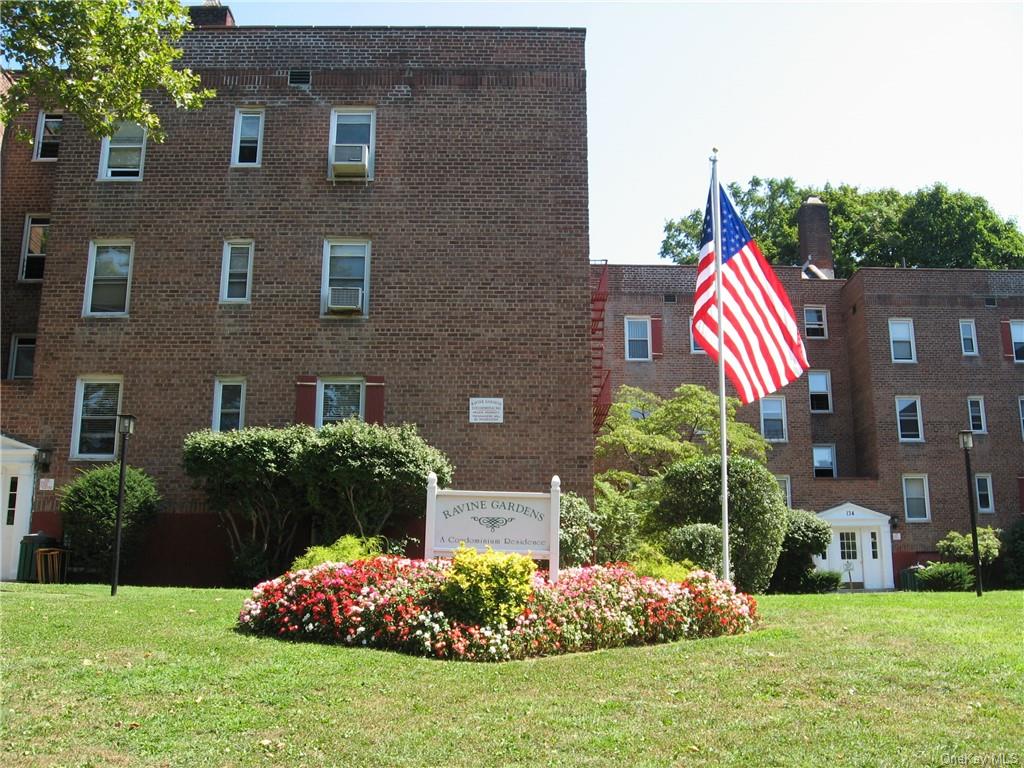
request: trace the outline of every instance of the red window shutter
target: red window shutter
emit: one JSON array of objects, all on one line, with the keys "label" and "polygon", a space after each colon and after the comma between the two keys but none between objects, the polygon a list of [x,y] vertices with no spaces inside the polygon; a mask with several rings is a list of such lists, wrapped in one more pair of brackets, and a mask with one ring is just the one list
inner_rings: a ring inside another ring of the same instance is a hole
[{"label": "red window shutter", "polygon": [[651,339],[652,357],[663,357],[663,318],[660,316],[651,316]]},{"label": "red window shutter", "polygon": [[1024,515],[1024,476],[1019,476],[1017,479],[1018,484],[1019,500],[1019,504],[1020,512]]},{"label": "red window shutter", "polygon": [[1009,319],[1003,319],[1000,321],[1001,339],[1002,337],[1003,356],[1006,358],[1013,359],[1014,355],[1011,332],[1010,323]]},{"label": "red window shutter", "polygon": [[367,423],[378,424],[384,424],[385,390],[383,377],[376,377],[366,376],[365,386],[364,418]]},{"label": "red window shutter", "polygon": [[316,404],[317,376],[298,376],[296,383],[295,423],[316,426]]}]

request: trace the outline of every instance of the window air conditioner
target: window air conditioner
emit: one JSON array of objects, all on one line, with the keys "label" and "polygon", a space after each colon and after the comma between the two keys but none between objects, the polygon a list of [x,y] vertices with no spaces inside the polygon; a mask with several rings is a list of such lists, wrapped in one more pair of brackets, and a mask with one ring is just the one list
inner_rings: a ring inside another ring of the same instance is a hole
[{"label": "window air conditioner", "polygon": [[368,173],[369,146],[364,144],[335,144],[333,148],[332,168],[334,177],[366,178]]},{"label": "window air conditioner", "polygon": [[330,287],[328,298],[328,310],[331,312],[344,312],[357,311],[362,308],[362,288],[346,287]]}]

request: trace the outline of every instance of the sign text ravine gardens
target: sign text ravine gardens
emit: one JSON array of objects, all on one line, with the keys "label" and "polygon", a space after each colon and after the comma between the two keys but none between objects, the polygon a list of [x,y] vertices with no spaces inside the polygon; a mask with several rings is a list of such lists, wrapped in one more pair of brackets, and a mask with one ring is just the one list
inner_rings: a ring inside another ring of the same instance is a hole
[{"label": "sign text ravine gardens", "polygon": [[427,492],[425,546],[425,558],[448,555],[458,549],[461,542],[480,551],[489,546],[496,551],[520,553],[541,560],[549,560],[550,580],[557,581],[559,550],[559,527],[560,479],[554,475],[549,493],[471,491],[438,489],[436,475],[428,475]]}]

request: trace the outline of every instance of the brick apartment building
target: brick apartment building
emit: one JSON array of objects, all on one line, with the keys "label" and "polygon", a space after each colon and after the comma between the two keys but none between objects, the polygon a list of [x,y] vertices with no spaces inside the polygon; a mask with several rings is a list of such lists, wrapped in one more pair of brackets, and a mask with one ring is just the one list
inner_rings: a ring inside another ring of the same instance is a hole
[{"label": "brick apartment building", "polygon": [[[872,587],[890,587],[901,568],[936,555],[935,543],[950,530],[968,531],[967,478],[957,432],[969,428],[975,433],[971,457],[980,524],[1005,528],[1024,515],[1024,271],[862,268],[849,279],[833,279],[827,208],[819,203],[805,203],[800,212],[801,255],[809,268],[776,267],[802,326],[811,370],[766,400],[739,408],[739,418],[757,427],[772,442],[769,463],[793,506],[818,512],[832,523],[835,537],[825,562],[839,570],[843,560],[854,560],[853,581]],[[695,283],[695,267],[670,265],[646,266],[594,265],[591,272],[595,341],[600,367],[594,371],[595,419],[620,385],[629,384],[667,397],[684,381],[717,389],[717,367],[691,340],[689,329]]]},{"label": "brick apartment building", "polygon": [[[133,413],[138,420],[128,460],[155,476],[165,504],[134,578],[149,583],[218,583],[227,565],[223,534],[180,468],[182,438],[195,429],[304,422],[317,425],[354,414],[376,422],[412,422],[456,464],[455,487],[543,491],[557,472],[567,490],[591,493],[592,449],[588,307],[588,215],[584,31],[580,29],[242,27],[224,7],[195,9],[181,60],[218,93],[202,110],[189,113],[155,101],[168,138],[159,145],[129,124],[108,141],[91,138],[72,114],[34,112],[15,125],[38,135],[34,148],[8,134],[2,145],[2,422],[6,510],[2,577],[13,575],[19,538],[30,529],[59,533],[55,494],[77,471],[115,457],[114,413]],[[502,423],[470,423],[470,398],[502,398]]]}]

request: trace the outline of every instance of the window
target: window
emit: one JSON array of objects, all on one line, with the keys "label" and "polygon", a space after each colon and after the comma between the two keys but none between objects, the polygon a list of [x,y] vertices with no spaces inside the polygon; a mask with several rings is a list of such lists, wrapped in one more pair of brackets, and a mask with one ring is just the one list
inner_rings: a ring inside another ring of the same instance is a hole
[{"label": "window", "polygon": [[102,140],[99,180],[117,180],[130,181],[142,179],[146,137],[145,129],[137,124],[128,122],[120,122],[113,136]]},{"label": "window", "polygon": [[927,475],[903,475],[902,480],[904,500],[905,517],[908,522],[925,521],[930,520],[930,510]]},{"label": "window", "polygon": [[33,372],[36,338],[32,336],[22,336],[16,335],[12,337],[10,359],[8,371],[9,378],[13,379],[32,378]]},{"label": "window", "polygon": [[363,418],[365,385],[363,381],[356,379],[322,379],[318,381],[317,398],[317,427],[342,421],[352,417]]},{"label": "window", "polygon": [[978,349],[975,322],[973,319],[961,319],[959,322],[961,347],[963,356],[976,356],[979,354]]},{"label": "window", "polygon": [[819,478],[834,478],[837,476],[834,445],[814,445],[812,448],[813,470],[814,477]]},{"label": "window", "polygon": [[221,432],[240,429],[244,426],[245,396],[245,379],[237,377],[222,377],[215,381],[213,420],[212,427],[214,431]]},{"label": "window", "polygon": [[784,442],[788,440],[787,431],[786,406],[785,397],[765,397],[760,400],[761,422],[761,432],[765,439],[771,442]]},{"label": "window", "polygon": [[921,419],[920,397],[897,397],[896,402],[899,442],[924,442]]},{"label": "window", "polygon": [[59,113],[51,113],[39,112],[34,145],[33,160],[46,161],[53,161],[58,159],[62,131],[63,115]]},{"label": "window", "polygon": [[332,111],[330,158],[332,178],[342,178],[373,179],[375,164],[375,112],[371,110],[338,108]]},{"label": "window", "polygon": [[1018,397],[1018,408],[1020,417],[1022,440],[1024,440],[1024,396]]},{"label": "window", "polygon": [[969,427],[972,432],[978,434],[982,434],[987,433],[987,425],[983,397],[971,397],[967,398],[969,422]]},{"label": "window", "polygon": [[856,531],[839,531],[839,538],[840,558],[843,560],[855,560],[858,558],[857,545],[857,536]]},{"label": "window", "polygon": [[324,250],[324,261],[322,283],[322,313],[349,314],[362,312],[364,316],[368,313],[368,299],[370,243],[365,241],[326,240]]},{"label": "window", "polygon": [[264,113],[263,109],[241,108],[236,110],[234,128],[232,166],[253,167],[260,167],[262,159],[263,129]]},{"label": "window", "polygon": [[789,475],[775,475],[776,480],[783,495],[787,507],[792,509],[791,483],[791,479]]},{"label": "window", "polygon": [[26,218],[22,247],[20,271],[19,276],[22,281],[38,281],[43,279],[47,249],[48,231],[50,222],[48,214],[29,214]]},{"label": "window", "polygon": [[225,303],[246,303],[250,302],[253,245],[253,241],[247,240],[225,241],[222,259],[222,270],[220,290],[220,302]]},{"label": "window", "polygon": [[18,476],[11,476],[9,482],[6,516],[5,523],[9,526],[14,526],[17,504],[18,488],[19,480]]},{"label": "window", "polygon": [[81,377],[77,381],[71,456],[77,459],[113,459],[116,453],[117,439],[117,415],[120,409],[121,397],[121,377]]},{"label": "window", "polygon": [[804,311],[804,324],[805,328],[804,332],[806,338],[828,338],[828,333],[826,309],[824,306],[805,306]]},{"label": "window", "polygon": [[832,413],[832,401],[830,371],[808,371],[808,381],[810,408],[811,413]]},{"label": "window", "polygon": [[651,336],[651,325],[649,317],[625,317],[626,361],[647,361],[652,359],[650,342]]},{"label": "window", "polygon": [[129,241],[97,241],[90,244],[90,249],[86,287],[85,315],[113,315],[122,316],[127,315],[133,250],[133,243]]},{"label": "window", "polygon": [[878,532],[872,530],[870,534],[871,560],[879,560],[879,539]]},{"label": "window", "polygon": [[311,83],[311,70],[289,70],[288,75],[288,86],[308,87]]},{"label": "window", "polygon": [[979,473],[975,475],[975,485],[977,509],[979,513],[991,514],[994,513],[994,506],[992,490],[992,476],[988,473]]},{"label": "window", "polygon": [[1015,362],[1024,363],[1024,320],[1010,320],[1011,341],[1011,345],[1013,353],[1013,358]]},{"label": "window", "polygon": [[909,319],[889,319],[889,329],[892,361],[899,363],[916,363],[916,353],[913,320]]},{"label": "window", "polygon": [[694,319],[691,315],[689,324],[690,342],[690,350],[691,354],[706,354],[705,350],[698,344],[694,329]]}]

